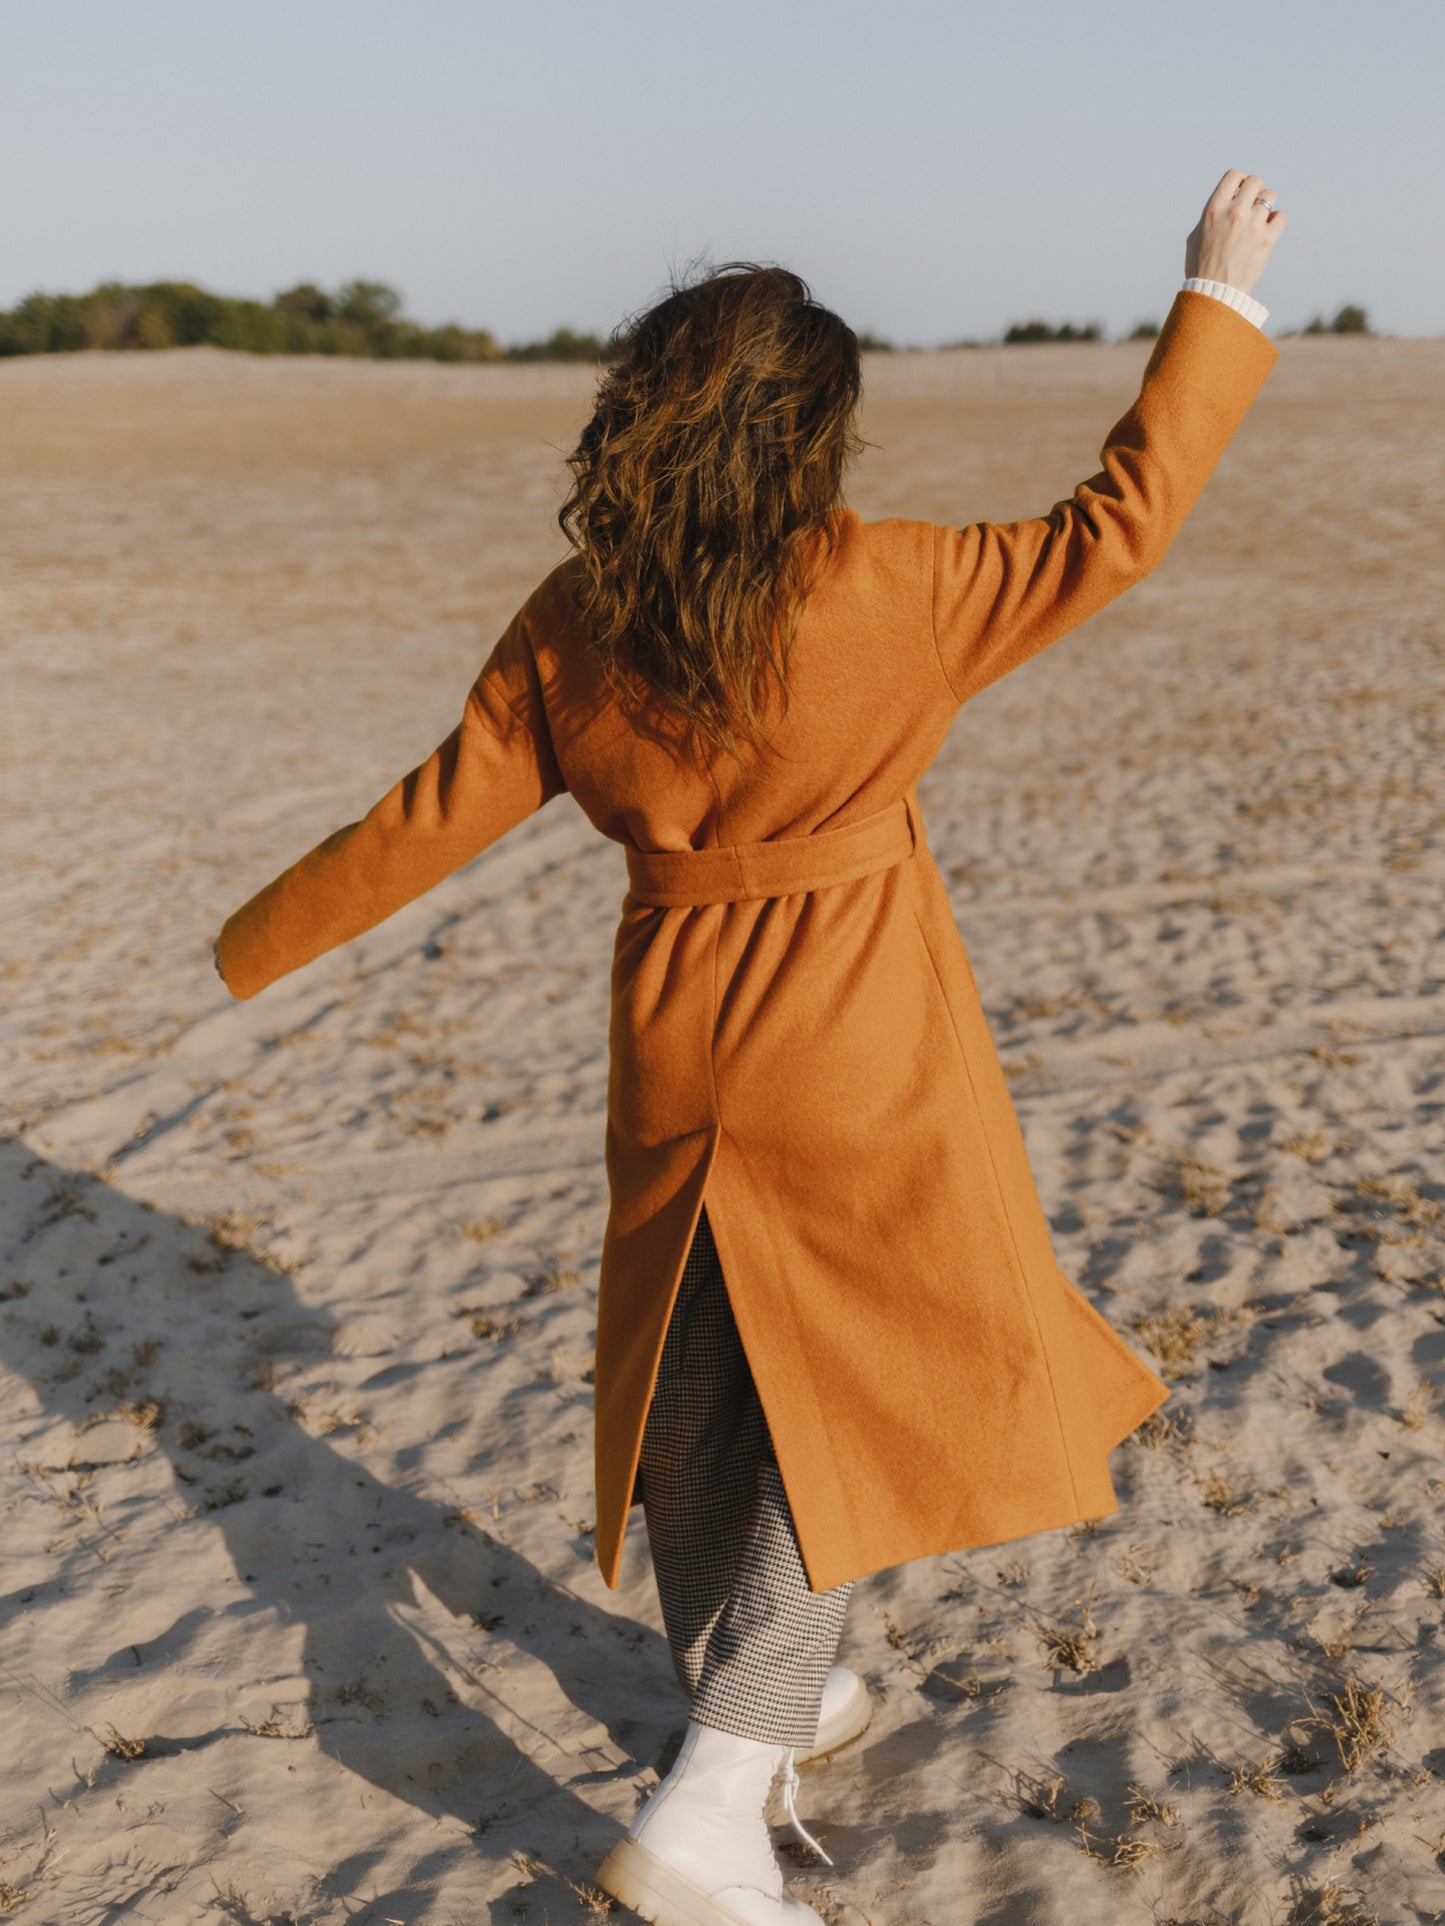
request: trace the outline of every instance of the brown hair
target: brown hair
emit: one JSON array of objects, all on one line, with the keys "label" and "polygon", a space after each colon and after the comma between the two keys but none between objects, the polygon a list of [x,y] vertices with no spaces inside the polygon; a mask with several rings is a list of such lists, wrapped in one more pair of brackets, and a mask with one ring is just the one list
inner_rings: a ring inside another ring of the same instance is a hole
[{"label": "brown hair", "polygon": [[789,656],[802,602],[837,539],[833,523],[845,467],[863,446],[852,425],[862,386],[859,350],[854,330],[814,299],[802,278],[782,267],[729,261],[689,284],[675,282],[667,296],[630,319],[614,338],[615,355],[599,380],[593,414],[568,462],[575,480],[557,519],[582,559],[578,597],[585,630],[613,685],[624,688],[629,671],[706,741],[735,751],[738,734],[757,741],[770,674],[786,709]]}]

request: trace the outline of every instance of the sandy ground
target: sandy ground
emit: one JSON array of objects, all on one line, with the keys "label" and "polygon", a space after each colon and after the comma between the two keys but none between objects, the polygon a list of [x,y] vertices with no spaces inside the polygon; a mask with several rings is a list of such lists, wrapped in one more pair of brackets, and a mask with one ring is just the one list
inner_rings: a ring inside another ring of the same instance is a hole
[{"label": "sandy ground", "polygon": [[[638,1511],[615,1595],[592,1561],[590,1341],[601,1228],[607,962],[624,869],[565,797],[393,922],[242,1006],[211,975],[209,940],[224,915],[278,868],[366,807],[449,730],[493,637],[556,558],[562,452],[587,412],[586,372],[255,361],[205,351],[0,364],[0,600],[4,637],[3,1146],[0,1912],[50,1922],[552,1922],[601,1916],[589,1879],[682,1728]],[[857,1585],[842,1648],[877,1695],[871,1731],[806,1774],[801,1809],[836,1863],[797,1867],[796,1886],[834,1926],[1336,1926],[1445,1920],[1445,1530],[1442,860],[1445,342],[1293,341],[1168,560],[1129,597],[966,710],[928,781],[924,807],[1007,1067],[1064,1266],[1175,1385],[1165,1410],[1111,1458],[1122,1509],[1094,1524],[884,1572]],[[1101,436],[1134,393],[1146,349],[1131,345],[875,358],[853,506],[956,522],[1042,512],[1094,468]]]}]

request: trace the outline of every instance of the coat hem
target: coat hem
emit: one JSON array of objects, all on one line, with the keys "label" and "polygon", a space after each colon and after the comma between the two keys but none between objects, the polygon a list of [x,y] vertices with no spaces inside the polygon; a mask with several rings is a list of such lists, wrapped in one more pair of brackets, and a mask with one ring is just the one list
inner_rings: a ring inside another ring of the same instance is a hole
[{"label": "coat hem", "polygon": [[985,1549],[1116,1515],[1121,1509],[1105,1460],[1108,1452],[1117,1448],[1169,1395],[1167,1389],[1162,1396],[1154,1398],[1121,1433],[1100,1459],[1096,1472],[1102,1481],[1101,1498],[1107,1494],[1107,1501],[1091,1508],[1076,1499],[1063,1507],[1041,1507],[1037,1514],[1025,1514],[1025,1520],[995,1530],[986,1527],[982,1536],[962,1539],[950,1532],[924,1534],[911,1548],[880,1563],[868,1562],[868,1554],[843,1561],[824,1562],[819,1568],[817,1583],[809,1573],[811,1587],[816,1593],[924,1559]]}]

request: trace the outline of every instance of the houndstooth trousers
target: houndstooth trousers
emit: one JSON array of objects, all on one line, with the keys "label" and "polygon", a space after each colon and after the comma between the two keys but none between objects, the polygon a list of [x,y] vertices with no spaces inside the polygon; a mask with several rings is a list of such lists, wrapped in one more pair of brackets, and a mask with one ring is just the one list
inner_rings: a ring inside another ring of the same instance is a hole
[{"label": "houndstooth trousers", "polygon": [[852,1581],[818,1594],[810,1589],[766,1419],[733,1315],[722,1270],[704,1208],[688,1256],[667,1332],[641,1448],[640,1487],[655,1575],[674,1665],[697,1723],[761,1741],[807,1749],[815,1740],[824,1685],[836,1652]]}]

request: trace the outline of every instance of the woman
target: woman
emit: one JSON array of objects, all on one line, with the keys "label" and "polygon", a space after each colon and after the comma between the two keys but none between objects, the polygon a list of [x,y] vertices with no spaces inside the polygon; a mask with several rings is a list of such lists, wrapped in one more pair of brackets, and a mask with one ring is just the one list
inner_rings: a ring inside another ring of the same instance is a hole
[{"label": "woman", "polygon": [[762,1812],[780,1765],[791,1812],[797,1753],[817,1757],[867,1724],[867,1691],[833,1656],[853,1580],[903,1561],[1056,1528],[1117,1510],[1106,1454],[1167,1396],[1167,1388],[1057,1269],[1013,1108],[918,811],[915,789],[963,702],[1118,595],[1159,561],[1277,357],[1250,293],[1285,223],[1257,176],[1231,171],[1219,182],[1186,246],[1186,278],[1151,354],[1138,399],[1105,440],[1101,470],[1039,520],[955,529],[900,518],[867,524],[840,503],[861,385],[856,337],[788,271],[734,263],[672,294],[632,322],[570,463],[575,483],[559,517],[576,550],[535,589],[496,643],[449,738],[369,812],[302,858],[227,921],[216,965],[241,998],[391,915],[565,789],[626,854],[628,881],[614,955],[606,1157],[611,1205],[602,1254],[596,1353],[596,1558],[614,1589],[630,1507],[642,1503],[667,1632],[691,1713],[679,1758],[600,1871],[605,1889],[664,1926],[817,1919],[786,1892]]}]

